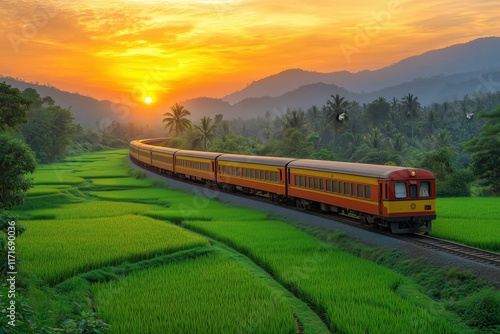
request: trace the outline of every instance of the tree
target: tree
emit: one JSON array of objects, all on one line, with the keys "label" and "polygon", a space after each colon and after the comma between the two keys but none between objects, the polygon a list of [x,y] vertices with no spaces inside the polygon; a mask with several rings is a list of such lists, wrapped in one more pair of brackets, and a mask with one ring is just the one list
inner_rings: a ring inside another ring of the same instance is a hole
[{"label": "tree", "polygon": [[68,148],[71,143],[71,139],[72,135],[75,130],[73,122],[73,117],[69,109],[62,108],[55,105],[50,105],[47,107],[42,107],[36,110],[31,110],[28,114],[28,123],[22,126],[21,131],[26,142],[36,154],[38,160],[43,163],[56,161],[65,155]]},{"label": "tree", "polygon": [[176,103],[175,105],[171,107],[171,111],[164,114],[165,118],[163,119],[163,123],[165,123],[165,128],[168,128],[169,133],[173,133],[177,136],[181,135],[192,127],[191,121],[187,119],[187,115],[188,116],[192,114],[180,104]]},{"label": "tree", "polygon": [[434,174],[435,178],[440,181],[445,180],[446,177],[454,173],[454,168],[452,162],[452,150],[446,147],[444,147],[437,150],[426,153],[426,154],[422,162],[421,167],[427,169],[431,170]]},{"label": "tree", "polygon": [[206,151],[208,143],[212,141],[216,134],[215,129],[216,131],[216,128],[214,124],[212,124],[212,119],[209,117],[204,117],[200,119],[201,125],[196,125],[195,128],[197,134],[195,139],[195,143],[197,144],[201,144],[202,145],[202,149]]},{"label": "tree", "polygon": [[32,185],[32,180],[25,178],[25,174],[34,173],[36,166],[36,161],[33,153],[29,147],[20,140],[0,133],[0,211],[13,208],[23,203],[25,197],[25,193]]},{"label": "tree", "polygon": [[345,124],[346,120],[346,111],[350,104],[344,97],[340,97],[338,93],[335,96],[331,95],[333,101],[327,100],[326,107],[327,112],[326,119],[327,123],[333,126],[334,134],[334,145],[339,146],[338,139],[338,134],[340,131],[341,127]]},{"label": "tree", "polygon": [[478,117],[486,120],[480,129],[479,135],[464,144],[465,150],[472,153],[472,159],[471,168],[472,172],[482,180],[485,185],[489,186],[496,195],[500,195],[500,107],[489,113],[481,113]]},{"label": "tree", "polygon": [[306,118],[306,116],[303,110],[299,109],[294,109],[292,110],[288,110],[287,112],[281,119],[283,130],[283,134],[286,130],[291,129],[296,129],[302,132],[304,132],[306,128],[307,123]]},{"label": "tree", "polygon": [[379,97],[378,99],[373,101],[374,102],[369,103],[366,109],[366,116],[368,120],[372,126],[376,126],[383,123],[389,119],[389,113],[391,109],[390,103],[383,97]]},{"label": "tree", "polygon": [[344,97],[340,97],[339,94],[334,95],[336,96],[331,95],[333,101],[327,100],[326,104],[329,110],[329,115],[328,113],[327,120],[332,123],[340,120],[338,118],[341,114],[346,112],[349,105],[349,103]]},{"label": "tree", "polygon": [[410,119],[411,125],[411,134],[412,144],[414,144],[413,139],[414,141],[414,120],[418,117],[421,106],[418,100],[418,97],[413,96],[413,94],[408,93],[408,95],[404,96],[402,100],[401,106],[404,113],[404,117]]},{"label": "tree", "polygon": [[13,88],[4,82],[0,84],[0,131],[4,131],[8,128],[16,129],[16,126],[21,123],[27,123],[27,112],[30,105],[30,100],[24,97],[21,93],[17,88]]}]

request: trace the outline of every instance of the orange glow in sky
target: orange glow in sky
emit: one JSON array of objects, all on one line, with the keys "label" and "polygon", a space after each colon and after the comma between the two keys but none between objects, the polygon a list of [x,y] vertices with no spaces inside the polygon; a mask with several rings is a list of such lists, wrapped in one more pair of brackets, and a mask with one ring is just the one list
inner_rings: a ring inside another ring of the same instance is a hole
[{"label": "orange glow in sky", "polygon": [[472,1],[354,0],[350,1],[308,0],[269,1],[257,0],[166,0],[162,1],[126,0],[43,0],[1,0],[0,5],[0,75],[16,77],[27,81],[53,85],[60,89],[109,100],[129,99],[144,102],[147,95],[154,101],[162,100],[174,102],[201,96],[220,97],[242,89],[251,82],[293,67],[320,72],[374,70],[427,51],[469,41],[480,37],[493,36],[499,32],[498,5],[495,1]]}]

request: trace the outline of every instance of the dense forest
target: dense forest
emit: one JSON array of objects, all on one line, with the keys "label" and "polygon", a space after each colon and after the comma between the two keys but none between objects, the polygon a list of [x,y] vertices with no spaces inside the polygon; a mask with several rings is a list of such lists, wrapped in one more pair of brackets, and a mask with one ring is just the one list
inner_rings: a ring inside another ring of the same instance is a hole
[{"label": "dense forest", "polygon": [[[500,92],[486,92],[464,97],[458,100],[422,106],[417,96],[410,94],[389,101],[382,97],[366,104],[349,101],[338,94],[332,94],[323,106],[312,106],[306,110],[290,109],[281,112],[269,111],[262,117],[247,119],[237,118],[226,121],[223,114],[194,120],[190,120],[190,112],[180,104],[176,104],[166,111],[162,122],[165,127],[166,145],[180,148],[242,154],[291,157],[419,167],[432,170],[438,181],[438,196],[500,195],[500,159],[499,120]],[[1,87],[2,91],[1,132],[5,141],[15,139],[27,149],[22,151],[35,158],[38,163],[54,162],[70,155],[113,148],[126,148],[130,140],[158,136],[150,127],[130,122],[126,124],[115,121],[89,128],[75,123],[70,108],[62,108],[50,97],[41,97],[33,87],[21,91],[3,83]],[[25,192],[28,182],[21,187]]]},{"label": "dense forest", "polygon": [[[163,120],[169,137],[166,145],[174,147],[232,153],[345,161],[376,164],[386,164],[419,167],[432,170],[439,181],[438,196],[469,196],[472,192],[476,195],[498,194],[498,187],[495,183],[495,162],[499,162],[500,156],[495,147],[500,147],[497,135],[490,135],[489,139],[494,141],[488,153],[493,162],[487,166],[492,167],[485,172],[473,161],[474,153],[480,149],[472,144],[481,137],[481,129],[488,122],[498,126],[498,118],[486,117],[500,105],[500,92],[488,92],[472,96],[466,95],[459,100],[422,106],[417,97],[410,93],[400,98],[394,98],[389,101],[382,97],[363,105],[335,94],[322,106],[312,106],[306,110],[290,109],[278,114],[269,112],[263,117],[245,120],[241,119],[224,120],[224,115],[220,114],[214,118],[206,117],[192,123],[189,117],[191,113],[179,104],[173,105]],[[477,177],[485,182],[475,182]]]}]

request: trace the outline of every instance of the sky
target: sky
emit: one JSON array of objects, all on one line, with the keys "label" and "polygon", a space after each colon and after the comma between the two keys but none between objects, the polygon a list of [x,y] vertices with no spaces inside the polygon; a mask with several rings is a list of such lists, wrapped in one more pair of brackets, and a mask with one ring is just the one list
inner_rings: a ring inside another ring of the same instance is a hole
[{"label": "sky", "polygon": [[366,0],[292,0],[282,1],[260,0],[166,0],[162,1],[144,0],[0,0],[0,75],[53,86],[66,91],[122,103],[138,104],[150,96],[153,105],[158,101],[173,103],[200,96],[219,98],[246,87],[251,82],[291,68],[320,72],[375,70],[392,64],[410,56],[483,37],[499,36],[498,2],[493,0],[460,1]]}]

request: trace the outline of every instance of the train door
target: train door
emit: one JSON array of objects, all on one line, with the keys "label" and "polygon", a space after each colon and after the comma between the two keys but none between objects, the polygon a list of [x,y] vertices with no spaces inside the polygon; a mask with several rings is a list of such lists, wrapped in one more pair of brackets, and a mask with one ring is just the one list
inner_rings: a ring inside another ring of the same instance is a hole
[{"label": "train door", "polygon": [[386,187],[384,187],[385,182],[379,182],[378,199],[378,201],[379,215],[383,215],[383,200],[386,195],[385,193],[384,195],[384,189],[385,191]]}]

